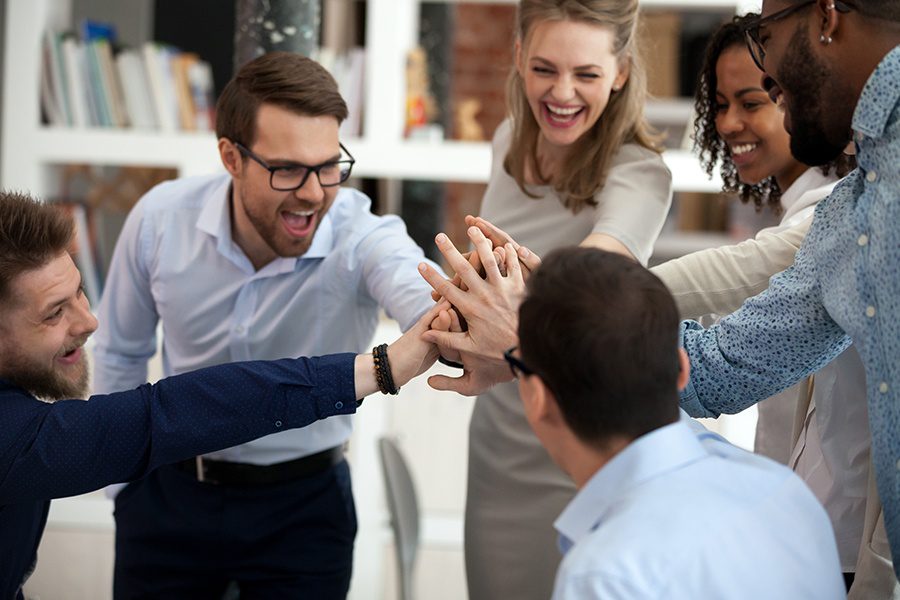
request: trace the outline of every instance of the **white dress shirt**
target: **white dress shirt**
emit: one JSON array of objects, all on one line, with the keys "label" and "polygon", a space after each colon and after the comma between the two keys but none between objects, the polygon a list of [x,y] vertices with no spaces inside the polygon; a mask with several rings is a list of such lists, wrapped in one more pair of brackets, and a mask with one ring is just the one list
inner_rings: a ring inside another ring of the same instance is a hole
[{"label": "white dress shirt", "polygon": [[759,600],[771,598],[822,600],[845,598],[845,590],[831,528],[825,512],[802,481],[787,468],[763,457],[739,449],[685,417],[679,422],[660,428],[635,440],[594,475],[556,521],[561,547],[568,549],[557,575],[553,599],[558,600],[665,598],[669,600],[706,598]]},{"label": "white dress shirt", "polygon": [[[229,205],[230,178],[227,174],[182,179],[161,184],[146,194],[131,212],[119,238],[100,305],[95,348],[95,392],[100,393],[133,388],[147,381],[147,361],[156,351],[156,328],[161,320],[163,373],[168,376],[226,362],[366,351],[376,328],[380,306],[406,330],[433,304],[428,286],[416,269],[424,254],[407,234],[403,222],[395,216],[381,217],[371,214],[369,198],[354,189],[342,188],[321,222],[308,251],[300,258],[278,258],[257,271],[232,238]],[[259,464],[272,464],[312,454],[345,442],[351,434],[351,417],[341,416],[316,422],[306,428],[279,433],[208,455],[223,460]]]}]

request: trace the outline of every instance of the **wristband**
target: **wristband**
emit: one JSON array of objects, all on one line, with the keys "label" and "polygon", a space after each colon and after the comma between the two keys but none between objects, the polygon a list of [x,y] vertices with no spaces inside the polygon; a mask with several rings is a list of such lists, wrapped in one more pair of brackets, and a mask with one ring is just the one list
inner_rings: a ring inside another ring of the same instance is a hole
[{"label": "wristband", "polygon": [[373,348],[374,369],[377,383],[380,391],[384,394],[397,395],[400,389],[395,386],[390,367],[387,354],[387,344],[382,344]]}]

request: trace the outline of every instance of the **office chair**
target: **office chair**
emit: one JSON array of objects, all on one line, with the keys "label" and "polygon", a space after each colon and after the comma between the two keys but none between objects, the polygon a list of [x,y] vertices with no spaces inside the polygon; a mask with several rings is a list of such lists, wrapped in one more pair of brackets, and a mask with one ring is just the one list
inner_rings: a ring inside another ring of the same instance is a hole
[{"label": "office chair", "polygon": [[400,596],[400,600],[413,600],[413,571],[419,543],[419,510],[415,487],[407,463],[394,439],[387,437],[381,437],[378,442],[380,455],[385,481],[385,489],[395,543],[397,561]]}]

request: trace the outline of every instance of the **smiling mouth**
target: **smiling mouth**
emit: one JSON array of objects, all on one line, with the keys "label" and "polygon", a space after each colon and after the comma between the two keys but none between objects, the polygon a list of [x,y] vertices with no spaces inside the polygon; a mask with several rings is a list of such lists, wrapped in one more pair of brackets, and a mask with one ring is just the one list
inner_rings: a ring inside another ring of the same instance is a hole
[{"label": "smiling mouth", "polygon": [[544,101],[543,106],[548,120],[553,124],[566,125],[573,123],[584,110],[584,106],[578,107],[565,107],[553,105]]},{"label": "smiling mouth", "polygon": [[741,156],[753,151],[758,147],[758,143],[744,143],[742,144],[732,145],[730,148],[731,154],[736,157]]},{"label": "smiling mouth", "polygon": [[281,216],[286,230],[294,237],[304,237],[310,234],[315,224],[315,220],[316,211],[312,210],[304,211],[282,211]]}]

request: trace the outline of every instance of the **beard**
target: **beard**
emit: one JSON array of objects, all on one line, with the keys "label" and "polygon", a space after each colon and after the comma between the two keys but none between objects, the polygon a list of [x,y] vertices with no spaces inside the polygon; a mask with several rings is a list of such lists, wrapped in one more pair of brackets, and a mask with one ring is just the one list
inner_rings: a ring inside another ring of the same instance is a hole
[{"label": "beard", "polygon": [[84,353],[76,367],[81,367],[77,379],[73,380],[65,377],[56,369],[40,364],[26,356],[15,351],[8,351],[1,357],[5,372],[1,376],[8,381],[40,399],[51,402],[64,399],[86,399],[89,382],[89,367]]},{"label": "beard", "polygon": [[[850,118],[841,118],[842,107],[850,107],[849,116],[856,101],[844,94],[840,94],[833,84],[834,76],[823,62],[814,55],[809,40],[807,27],[797,29],[788,46],[788,50],[776,76],[778,85],[790,95],[789,114],[791,125],[790,150],[795,159],[809,166],[822,166],[838,158],[852,138]],[[824,98],[828,98],[829,108],[826,114]]]}]

